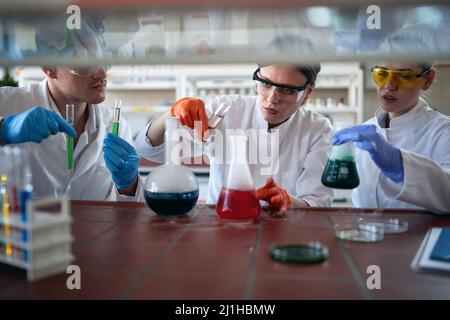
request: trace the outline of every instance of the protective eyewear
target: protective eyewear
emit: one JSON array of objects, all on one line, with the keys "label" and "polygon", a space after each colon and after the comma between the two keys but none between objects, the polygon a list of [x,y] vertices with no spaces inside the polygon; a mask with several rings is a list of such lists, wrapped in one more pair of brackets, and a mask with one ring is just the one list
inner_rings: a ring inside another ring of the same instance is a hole
[{"label": "protective eyewear", "polygon": [[111,66],[107,65],[99,65],[97,66],[74,66],[66,67],[70,72],[71,73],[77,76],[84,77],[88,77],[92,76],[101,70],[102,71],[106,73],[111,69]]},{"label": "protective eyewear", "polygon": [[288,99],[297,100],[302,96],[302,92],[309,87],[310,83],[307,82],[304,86],[296,86],[284,85],[278,84],[266,79],[261,78],[260,73],[260,67],[253,73],[253,80],[255,81],[257,90],[260,93],[264,95],[269,95],[272,91],[274,89],[279,99]]},{"label": "protective eyewear", "polygon": [[429,73],[432,69],[431,67],[427,68],[420,72],[417,72],[417,70],[401,70],[389,69],[377,66],[372,69],[372,76],[375,83],[381,87],[385,87],[389,81],[395,86],[399,89],[407,89],[415,87],[420,85],[423,77]]}]

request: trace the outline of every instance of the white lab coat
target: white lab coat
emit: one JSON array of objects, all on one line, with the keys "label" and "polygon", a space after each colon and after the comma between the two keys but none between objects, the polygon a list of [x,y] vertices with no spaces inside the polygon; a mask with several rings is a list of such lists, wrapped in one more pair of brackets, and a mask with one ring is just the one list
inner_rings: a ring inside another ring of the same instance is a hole
[{"label": "white lab coat", "polygon": [[[89,105],[89,117],[86,125],[86,129],[81,135],[74,151],[74,171],[72,179],[66,167],[66,134],[60,133],[49,137],[38,144],[30,142],[18,145],[26,149],[30,157],[31,167],[33,177],[34,197],[40,197],[53,196],[65,191],[69,181],[71,185],[70,198],[80,200],[111,200],[134,201],[143,199],[142,184],[138,182],[138,190],[135,196],[125,196],[119,194],[112,181],[111,174],[105,164],[102,151],[104,139],[107,133],[111,131],[111,125],[113,118],[112,109],[105,106]],[[25,87],[16,88],[8,87],[0,88],[0,115],[4,116],[21,113],[35,106],[40,106],[58,112],[55,104],[49,93],[46,79],[39,84],[35,84]],[[121,118],[120,129],[120,136],[132,144],[132,136],[129,126],[125,120]]]},{"label": "white lab coat", "polygon": [[[286,122],[268,132],[268,125],[260,112],[258,98],[254,96],[222,96],[206,102],[207,114],[211,115],[218,107],[221,102],[231,106],[221,125],[217,129],[225,136],[226,129],[260,129],[260,142],[264,139],[270,142],[272,135],[279,133],[279,158],[277,166],[273,156],[263,166],[259,163],[254,162],[250,164],[250,168],[256,188],[263,186],[271,175],[277,183],[291,194],[304,200],[311,206],[331,206],[333,191],[321,184],[321,176],[327,160],[327,156],[333,131],[331,124],[326,117],[303,108],[299,108]],[[216,153],[209,153],[210,167],[210,174],[207,203],[216,203],[223,183],[223,174],[225,166]],[[164,156],[164,144],[154,147],[145,138],[148,126],[138,134],[136,141],[136,147],[141,156],[156,162],[163,162]],[[262,172],[262,166],[266,169],[272,167],[276,170]],[[194,152],[195,157],[200,155]]]},{"label": "white lab coat", "polygon": [[352,198],[355,205],[359,207],[426,209],[437,212],[450,212],[450,117],[444,115],[431,109],[421,97],[417,106],[405,114],[390,120],[390,127],[386,129],[384,125],[387,113],[380,108],[376,111],[376,116],[365,123],[375,125],[388,141],[400,149],[402,154],[404,170],[404,183],[395,183],[384,175],[371,159],[368,153],[357,148],[355,154],[358,172],[361,180],[359,187],[354,190]]}]

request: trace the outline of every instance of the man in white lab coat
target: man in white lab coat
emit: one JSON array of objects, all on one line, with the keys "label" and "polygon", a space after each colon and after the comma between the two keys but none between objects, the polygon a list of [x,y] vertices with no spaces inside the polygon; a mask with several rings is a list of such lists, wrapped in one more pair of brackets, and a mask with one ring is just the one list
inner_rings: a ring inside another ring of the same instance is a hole
[{"label": "man in white lab coat", "polygon": [[[164,118],[171,115],[179,118],[182,124],[194,129],[194,121],[201,121],[202,134],[208,129],[208,117],[222,104],[231,106],[217,130],[220,131],[222,136],[226,136],[226,129],[260,129],[263,135],[261,139],[271,141],[273,136],[279,136],[278,165],[273,166],[279,169],[265,175],[258,163],[250,166],[256,187],[261,187],[256,192],[257,198],[267,201],[269,205],[276,208],[283,214],[290,204],[296,207],[317,206],[331,206],[332,190],[323,186],[320,178],[327,160],[327,150],[330,145],[332,128],[328,118],[301,107],[312,93],[320,66],[273,65],[260,66],[254,73],[255,86],[258,96],[226,96],[218,97],[206,102],[206,107],[201,99],[186,98],[178,100],[168,112],[156,118],[140,132],[136,139],[136,147],[141,156],[157,162],[163,162]],[[207,203],[216,203],[222,186],[224,164],[211,157],[209,188]]]},{"label": "man in white lab coat", "polygon": [[380,64],[371,71],[376,85],[378,97],[381,105],[374,117],[362,125],[337,131],[334,136],[333,144],[340,144],[355,141],[358,148],[355,155],[361,183],[353,192],[353,203],[359,207],[404,208],[425,209],[442,213],[450,213],[450,118],[430,108],[420,95],[421,91],[429,89],[435,77],[435,71],[433,65],[429,63],[419,64]]},{"label": "man in white lab coat", "polygon": [[[105,98],[107,68],[103,66],[61,67],[48,67],[42,67],[46,77],[41,83],[19,88],[6,87],[0,89],[0,145],[19,145],[28,151],[33,176],[34,196],[39,197],[58,195],[69,191],[68,195],[73,199],[90,200],[134,200],[143,198],[138,174],[139,157],[131,145],[132,139],[131,131],[126,121],[121,119],[119,136],[110,134],[113,117],[111,108],[98,106]],[[97,52],[102,50],[100,43],[102,38],[91,21],[85,20],[80,31],[73,31],[69,44],[63,31],[62,37],[57,26],[50,23],[43,28],[37,28],[37,47],[45,47],[47,53],[62,53],[74,55],[81,49],[86,52]],[[74,138],[73,173],[66,168],[66,134]],[[73,104],[75,120],[73,128],[65,119],[65,104]],[[56,29],[54,34],[47,29]]]}]

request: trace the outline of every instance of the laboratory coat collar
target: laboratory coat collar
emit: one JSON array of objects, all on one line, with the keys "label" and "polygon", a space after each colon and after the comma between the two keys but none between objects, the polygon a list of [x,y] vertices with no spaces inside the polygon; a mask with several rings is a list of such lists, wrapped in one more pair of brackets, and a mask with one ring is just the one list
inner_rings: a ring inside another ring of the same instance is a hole
[{"label": "laboratory coat collar", "polygon": [[[390,120],[390,128],[386,129],[391,129],[404,128],[410,125],[425,111],[428,106],[427,102],[423,98],[419,97],[419,101],[418,104],[406,113],[400,116]],[[377,123],[378,127],[385,129],[385,122],[387,115],[388,117],[388,112],[384,111],[380,106],[374,115],[376,115]]]},{"label": "laboratory coat collar", "polygon": [[269,131],[268,130],[268,125],[267,121],[263,118],[260,108],[259,104],[259,100],[257,100],[255,108],[256,108],[255,112],[257,129],[263,129],[267,131],[268,132],[273,132],[274,130],[278,130],[279,132],[279,137],[280,141],[282,141],[288,130],[290,125],[297,117],[301,115],[303,111],[301,106],[298,108],[296,112],[289,117],[286,121],[278,126],[273,128]]},{"label": "laboratory coat collar", "polygon": [[40,106],[49,109],[53,109],[52,106],[52,100],[50,96],[46,79],[45,79],[39,83],[39,94],[34,95],[34,100],[36,104],[36,106]]},{"label": "laboratory coat collar", "polygon": [[[99,121],[101,117],[99,107],[98,105],[91,105],[90,114],[91,119],[91,115],[95,115],[95,119],[98,119],[92,123],[96,123],[93,133],[94,137],[89,139],[88,145],[85,148],[78,163],[79,167],[76,171],[74,176],[81,176],[91,168],[98,164],[98,159],[103,157],[102,153],[103,149],[103,142],[107,133],[107,129],[105,121]],[[87,127],[88,133],[89,135],[89,130]]]}]

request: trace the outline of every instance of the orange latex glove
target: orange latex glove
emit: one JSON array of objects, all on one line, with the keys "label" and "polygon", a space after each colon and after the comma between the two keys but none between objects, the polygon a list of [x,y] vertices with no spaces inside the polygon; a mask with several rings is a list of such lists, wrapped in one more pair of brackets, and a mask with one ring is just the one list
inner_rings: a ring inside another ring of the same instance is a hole
[{"label": "orange latex glove", "polygon": [[207,136],[208,124],[208,119],[205,108],[204,102],[200,99],[186,97],[178,100],[173,104],[170,110],[170,114],[180,119],[180,125],[184,125],[194,130],[194,121],[201,121],[201,131],[199,139],[206,140]]},{"label": "orange latex glove", "polygon": [[282,188],[278,186],[272,178],[268,178],[264,186],[256,190],[256,199],[260,200],[264,200],[268,202],[269,206],[278,209],[278,213],[282,214],[285,213],[292,202],[290,197],[286,191]]}]

